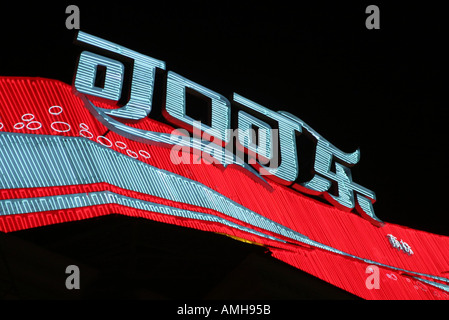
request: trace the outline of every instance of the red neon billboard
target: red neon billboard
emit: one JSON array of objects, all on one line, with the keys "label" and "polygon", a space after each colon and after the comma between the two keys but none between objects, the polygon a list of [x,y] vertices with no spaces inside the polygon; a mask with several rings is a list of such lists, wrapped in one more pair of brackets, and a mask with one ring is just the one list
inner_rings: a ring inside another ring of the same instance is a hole
[{"label": "red neon billboard", "polygon": [[[318,116],[305,116],[317,131],[300,119],[306,111],[303,107],[290,106],[288,112],[276,112],[277,97],[272,97],[262,85],[258,95],[241,89],[243,80],[234,75],[238,93],[228,94],[213,82],[209,82],[172,64],[187,62],[174,54],[164,62],[166,52],[150,47],[138,50],[121,39],[111,48],[108,40],[81,32],[71,48],[81,53],[65,63],[75,65],[74,81],[60,81],[59,76],[40,78],[6,72],[0,79],[0,175],[0,231],[7,233],[114,214],[141,218],[222,235],[266,248],[273,257],[364,299],[403,299],[446,300],[448,296],[448,237],[389,222],[389,213],[385,211],[385,193],[376,200],[376,169],[365,165],[367,158],[393,162],[391,173],[400,175],[417,164],[428,173],[431,165],[418,160],[407,166],[389,154],[399,143],[398,150],[418,149],[417,129],[404,132],[411,139],[384,143],[387,148],[378,150],[379,143],[367,148],[371,141],[359,149],[355,150],[363,139],[350,145],[350,152],[345,152],[341,140],[333,146],[335,127],[326,128],[335,112]],[[371,125],[365,120],[371,116],[377,127],[388,130],[388,113],[373,108],[368,100],[365,114],[340,123],[337,130],[343,131],[357,120],[357,128]],[[416,211],[422,211],[423,206],[436,207],[435,200],[415,192],[419,184],[410,183],[408,198],[391,196],[388,203],[405,200],[404,209],[416,205]],[[295,73],[280,85],[291,91],[305,92],[292,79],[299,73]],[[377,185],[398,183],[397,190],[406,179],[382,179],[380,173]],[[261,58],[256,67],[267,73],[265,62],[278,63],[282,60]],[[313,145],[307,156],[299,142]],[[336,97],[325,100],[339,105],[346,103]],[[193,100],[202,107],[194,111],[190,105]],[[362,181],[360,173],[371,171],[370,176]],[[331,96],[336,93],[327,87],[322,91]],[[259,101],[263,91],[268,95],[267,101]],[[319,81],[309,76],[311,87]],[[119,39],[111,31],[110,40]],[[412,214],[411,209],[405,210],[403,215]],[[304,165],[310,172],[304,177]],[[268,76],[266,83],[276,82]],[[158,59],[151,58],[153,49]],[[384,202],[384,211],[377,209]],[[295,51],[287,57],[297,57]],[[392,133],[387,139],[397,139]],[[398,204],[390,209],[397,212]],[[396,81],[393,70],[392,83]]]}]

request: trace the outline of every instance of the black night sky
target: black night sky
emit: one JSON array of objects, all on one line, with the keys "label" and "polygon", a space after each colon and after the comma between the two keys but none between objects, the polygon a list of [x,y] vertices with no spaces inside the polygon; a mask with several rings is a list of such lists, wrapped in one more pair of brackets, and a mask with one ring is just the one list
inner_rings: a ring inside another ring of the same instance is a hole
[{"label": "black night sky", "polygon": [[[351,4],[319,1],[312,4],[273,1],[230,4],[152,2],[134,3],[114,1],[107,4],[78,4],[81,14],[81,30],[166,62],[167,68],[230,98],[235,92],[274,110],[286,110],[298,116],[333,144],[346,153],[361,149],[361,160],[353,169],[353,181],[376,192],[377,201],[374,206],[377,216],[385,221],[449,236],[449,224],[446,189],[447,179],[447,104],[443,98],[447,82],[443,74],[447,66],[447,19],[439,6],[428,2],[398,4],[358,1]],[[33,4],[3,6],[0,12],[1,44],[0,76],[36,76],[57,79],[71,84],[79,49],[73,42],[76,32],[65,28],[65,9],[70,2],[50,6],[37,2]],[[380,30],[367,30],[365,7],[374,3],[380,7]]]}]

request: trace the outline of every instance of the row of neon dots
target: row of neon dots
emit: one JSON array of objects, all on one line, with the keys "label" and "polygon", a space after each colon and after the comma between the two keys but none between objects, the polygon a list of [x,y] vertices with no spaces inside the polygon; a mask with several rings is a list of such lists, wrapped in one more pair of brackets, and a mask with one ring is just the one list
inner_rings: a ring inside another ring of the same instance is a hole
[{"label": "row of neon dots", "polygon": [[[25,128],[32,131],[42,129],[42,123],[36,120],[34,114],[30,113],[22,114],[21,118],[22,122],[15,123],[13,127],[16,130],[21,130]],[[143,150],[139,150],[138,153],[127,148],[127,146],[124,142],[120,141],[116,141],[114,144],[118,148],[122,150],[126,150],[126,154],[131,157],[136,159],[140,156],[145,159],[149,159],[151,156],[147,151]],[[50,124],[51,129],[56,132],[63,133],[71,131],[71,126],[69,123],[61,121],[55,121]],[[91,139],[95,136],[89,131],[89,127],[84,123],[79,123],[79,129],[80,127],[79,135],[86,138]],[[113,145],[113,142],[105,136],[97,136],[96,141],[106,147],[111,148]],[[52,106],[47,110],[51,115],[56,116],[60,115],[63,111],[63,108],[60,106]],[[4,129],[4,124],[0,121],[0,130]]]}]

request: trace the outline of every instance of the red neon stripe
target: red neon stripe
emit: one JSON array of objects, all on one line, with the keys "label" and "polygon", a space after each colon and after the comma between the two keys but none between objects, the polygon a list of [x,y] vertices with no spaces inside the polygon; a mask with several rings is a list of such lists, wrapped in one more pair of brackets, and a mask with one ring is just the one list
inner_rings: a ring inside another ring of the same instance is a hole
[{"label": "red neon stripe", "polygon": [[[139,160],[159,168],[173,172],[204,184],[245,207],[319,242],[353,255],[411,271],[446,277],[449,266],[449,238],[388,223],[383,228],[377,228],[354,214],[341,211],[331,206],[323,204],[297,192],[270,181],[266,186],[238,166],[230,166],[225,169],[218,165],[198,164],[173,164],[170,160],[170,149],[131,141],[110,131],[106,136],[114,143],[121,140],[128,147],[122,150],[114,144],[113,149],[124,154],[128,150],[138,153],[141,149],[151,155],[149,159],[139,156]],[[447,295],[438,289],[423,291],[422,284],[417,285],[415,280],[399,275],[400,279],[385,282],[381,291],[367,289],[364,281],[368,275],[364,272],[367,264],[318,249],[312,250],[277,243],[221,225],[178,218],[126,208],[118,205],[106,205],[86,208],[0,217],[0,229],[6,232],[99,216],[112,213],[119,213],[208,231],[224,233],[272,246],[273,256],[357,295],[369,299],[447,299]],[[94,141],[108,130],[90,114],[80,99],[73,94],[70,86],[58,81],[39,78],[25,78],[1,77],[0,82],[0,121],[3,125],[2,131],[51,135],[80,136],[80,123],[87,125]],[[135,193],[105,184],[12,190],[0,190],[0,199],[11,199],[107,190],[133,197],[190,210],[199,211],[224,216],[220,213]],[[146,130],[170,133],[174,128],[147,118],[129,125]],[[391,247],[386,237],[390,233],[410,244],[415,254],[410,256]],[[22,121],[22,115],[32,113],[35,120],[43,124],[40,130],[14,129],[14,125]],[[71,130],[67,132],[55,132],[50,125],[56,121],[69,123]],[[47,110],[55,105],[63,107],[63,113],[52,116]],[[102,103],[97,103],[98,107],[112,107]],[[393,271],[381,268],[384,275]],[[431,290],[437,290],[438,298]]]}]

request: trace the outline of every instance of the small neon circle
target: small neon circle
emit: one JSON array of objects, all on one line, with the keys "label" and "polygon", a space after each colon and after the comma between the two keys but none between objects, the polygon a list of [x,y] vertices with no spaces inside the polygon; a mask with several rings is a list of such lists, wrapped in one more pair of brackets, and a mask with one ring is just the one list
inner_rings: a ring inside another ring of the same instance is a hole
[{"label": "small neon circle", "polygon": [[127,146],[124,142],[120,141],[116,141],[115,144],[115,146],[119,148],[120,149],[125,149]]},{"label": "small neon circle", "polygon": [[[57,115],[61,114],[63,111],[62,107],[58,106],[53,106],[49,108],[48,111],[51,114],[56,116]],[[53,108],[59,108],[59,111],[52,111]]]},{"label": "small neon circle", "polygon": [[418,287],[425,292],[428,290],[426,285],[425,285],[418,281],[416,281],[416,286]]},{"label": "small neon circle", "polygon": [[[17,123],[13,126],[14,129],[19,130],[24,128],[25,126],[25,124],[21,122]],[[18,125],[21,125],[19,128]]]},{"label": "small neon circle", "polygon": [[[80,127],[81,130],[80,130],[79,134],[84,137],[89,139],[93,138],[94,135],[89,131],[88,132],[89,128],[85,123],[80,123],[79,127]],[[90,136],[85,135],[84,132],[88,133],[89,135]]]},{"label": "small neon circle", "polygon": [[[41,123],[37,121],[32,121],[30,122],[26,125],[26,128],[29,130],[40,130],[38,129],[42,128],[42,123]],[[31,127],[33,126],[30,126],[34,124],[37,124],[37,127]]]},{"label": "small neon circle", "polygon": [[[22,120],[26,122],[31,121],[33,120],[35,116],[33,114],[29,113],[22,115]],[[29,117],[30,118],[25,118],[25,117]]]},{"label": "small neon circle", "polygon": [[[112,147],[113,144],[112,143],[109,139],[103,136],[98,136],[96,140],[101,144],[109,148]],[[101,140],[100,142],[100,138],[105,140],[109,142],[109,145],[104,143]]]},{"label": "small neon circle", "polygon": [[139,155],[140,155],[145,158],[147,159],[151,157],[149,153],[147,151],[143,150],[139,150]]},{"label": "small neon circle", "polygon": [[[71,128],[69,124],[65,122],[56,121],[51,124],[51,127],[54,131],[64,133],[62,132],[67,132],[71,130]],[[56,129],[54,126],[55,124],[59,124],[67,126],[67,129],[65,130]]]},{"label": "small neon circle", "polygon": [[138,158],[138,154],[135,152],[129,149],[126,150],[128,151],[126,151],[129,156],[133,158]]},{"label": "small neon circle", "polygon": [[[80,135],[84,137],[89,139],[93,138],[94,135],[90,132],[86,130],[81,130],[79,133]],[[87,136],[84,134],[85,132],[89,134],[91,136]]]},{"label": "small neon circle", "polygon": [[2,124],[0,121],[0,130],[4,128],[3,122]]}]

